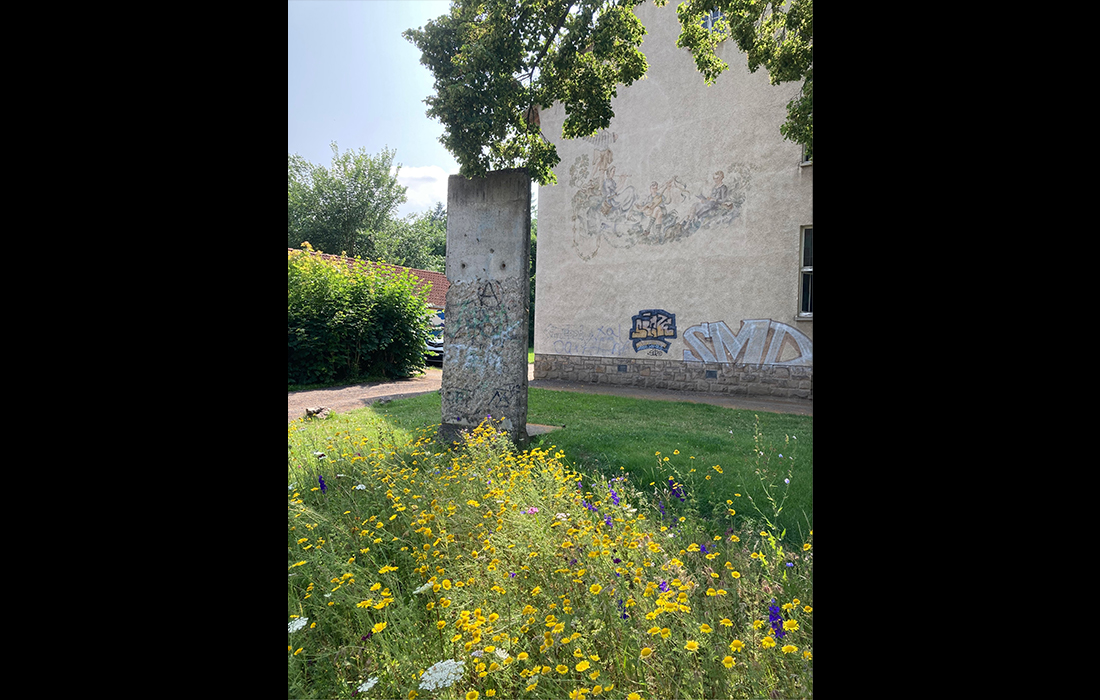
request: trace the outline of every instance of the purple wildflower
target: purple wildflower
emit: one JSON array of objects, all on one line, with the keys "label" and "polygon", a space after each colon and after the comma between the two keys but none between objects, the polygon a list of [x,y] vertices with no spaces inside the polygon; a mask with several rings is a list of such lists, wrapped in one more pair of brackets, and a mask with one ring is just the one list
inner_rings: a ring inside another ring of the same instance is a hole
[{"label": "purple wildflower", "polygon": [[319,482],[321,491],[323,494],[326,492],[327,488],[325,483],[323,477],[319,476]]},{"label": "purple wildflower", "polygon": [[668,584],[666,581],[662,580],[659,586],[660,590],[663,592],[668,592],[669,588]]},{"label": "purple wildflower", "polygon": [[606,515],[605,518],[605,523],[609,528],[613,527],[611,515]]},{"label": "purple wildflower", "polygon": [[608,489],[610,490],[610,494],[614,504],[619,506],[620,501],[619,497],[613,489]]},{"label": "purple wildflower", "polygon": [[706,554],[708,553],[708,551],[705,545],[706,544],[701,544],[700,547],[701,553]]},{"label": "purple wildflower", "polygon": [[[769,621],[775,633],[775,637],[779,639],[783,638],[786,633],[782,626],[783,619],[780,607],[776,605],[771,605],[769,608]],[[775,602],[773,598],[773,603]]]},{"label": "purple wildflower", "polygon": [[673,495],[683,502],[685,501],[684,495],[678,484],[670,476],[669,480],[669,489]]}]

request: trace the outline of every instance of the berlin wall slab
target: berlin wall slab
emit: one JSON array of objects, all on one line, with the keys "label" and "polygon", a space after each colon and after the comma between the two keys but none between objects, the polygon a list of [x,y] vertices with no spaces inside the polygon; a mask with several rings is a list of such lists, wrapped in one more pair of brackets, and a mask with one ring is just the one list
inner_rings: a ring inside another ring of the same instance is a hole
[{"label": "berlin wall slab", "polygon": [[526,444],[528,305],[529,301],[530,181],[524,169],[491,172],[484,178],[470,180],[454,174],[448,180],[446,276],[450,282],[446,300],[442,389],[442,438],[456,440],[459,431],[474,428],[488,416],[503,420],[502,426],[517,445]]}]

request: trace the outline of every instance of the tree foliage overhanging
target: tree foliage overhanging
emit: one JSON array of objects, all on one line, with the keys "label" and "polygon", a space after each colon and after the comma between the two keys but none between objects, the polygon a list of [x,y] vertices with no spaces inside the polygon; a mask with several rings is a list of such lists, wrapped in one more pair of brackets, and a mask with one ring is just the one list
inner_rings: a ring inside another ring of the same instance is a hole
[{"label": "tree foliage overhanging", "polygon": [[[676,46],[691,50],[698,70],[702,73],[707,84],[713,84],[720,73],[728,69],[729,65],[716,55],[716,49],[724,41],[733,38],[740,50],[746,54],[750,73],[764,66],[772,84],[803,81],[801,93],[787,105],[788,116],[780,131],[786,138],[805,147],[807,160],[812,160],[813,136],[813,0],[787,0],[777,3],[764,0],[688,0],[676,7],[682,30]],[[704,26],[703,18],[718,9],[722,16],[708,28]],[[657,5],[667,4],[668,0],[654,0]]]},{"label": "tree foliage overhanging", "polygon": [[524,166],[532,179],[542,185],[556,182],[552,169],[560,160],[553,145],[542,136],[537,120],[539,108],[561,101],[567,112],[562,134],[567,138],[590,135],[609,125],[612,115],[611,102],[619,85],[629,85],[646,74],[647,62],[639,49],[645,29],[631,10],[643,0],[453,0],[450,13],[428,22],[422,29],[410,29],[403,33],[422,53],[421,61],[435,76],[435,94],[427,99],[429,117],[438,118],[444,127],[442,142],[455,157],[465,178],[480,177],[490,170]]},{"label": "tree foliage overhanging", "polygon": [[[439,119],[445,129],[441,141],[455,157],[465,178],[480,177],[490,170],[522,166],[539,185],[557,182],[551,169],[560,161],[555,146],[542,135],[538,121],[538,108],[561,102],[566,112],[562,136],[568,138],[588,136],[608,127],[613,116],[611,101],[620,85],[628,86],[644,76],[649,66],[639,48],[646,30],[633,11],[643,0],[453,0],[450,13],[403,33],[422,53],[421,61],[435,75],[435,94],[426,99],[428,116]],[[780,129],[785,137],[806,147],[808,156],[812,156],[812,0],[790,0],[782,4],[758,0],[690,0],[677,9],[682,31],[676,46],[690,49],[707,84],[729,67],[714,52],[719,43],[732,37],[747,55],[750,71],[765,66],[773,84],[804,79],[801,94],[788,105],[788,120]],[[717,7],[724,17],[711,28],[704,28],[703,19]],[[669,0],[653,0],[659,7]]]}]

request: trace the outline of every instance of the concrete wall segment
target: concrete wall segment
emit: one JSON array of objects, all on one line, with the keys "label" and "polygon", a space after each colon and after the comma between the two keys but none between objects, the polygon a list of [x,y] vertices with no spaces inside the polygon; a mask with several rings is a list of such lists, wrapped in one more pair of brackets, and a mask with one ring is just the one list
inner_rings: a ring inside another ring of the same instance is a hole
[{"label": "concrete wall segment", "polygon": [[441,433],[445,439],[455,439],[459,431],[475,428],[486,417],[503,420],[503,427],[517,444],[526,443],[527,387],[527,348],[529,313],[530,181],[524,170],[509,170],[490,173],[484,178],[471,180],[453,175],[448,181],[447,276],[451,283],[447,294],[443,360]]}]

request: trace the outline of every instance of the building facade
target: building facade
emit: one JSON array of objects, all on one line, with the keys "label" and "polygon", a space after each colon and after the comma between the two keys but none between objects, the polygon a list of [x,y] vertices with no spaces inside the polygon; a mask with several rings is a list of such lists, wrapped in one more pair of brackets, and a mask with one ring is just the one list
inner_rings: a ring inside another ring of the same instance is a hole
[{"label": "building facade", "polygon": [[560,104],[540,111],[542,132],[555,141],[561,161],[555,170],[558,184],[539,188],[539,234],[536,278],[535,379],[554,379],[807,400],[813,399],[812,234],[812,164],[802,162],[802,147],[784,139],[778,130],[801,84],[770,85],[766,71],[751,73],[732,39],[718,53],[731,67],[708,87],[687,50],[675,48],[679,27],[674,6],[656,7],[648,3],[636,9],[648,32],[641,48],[650,65],[646,79],[619,90],[610,127],[593,137],[569,141],[559,138],[565,114]]}]

